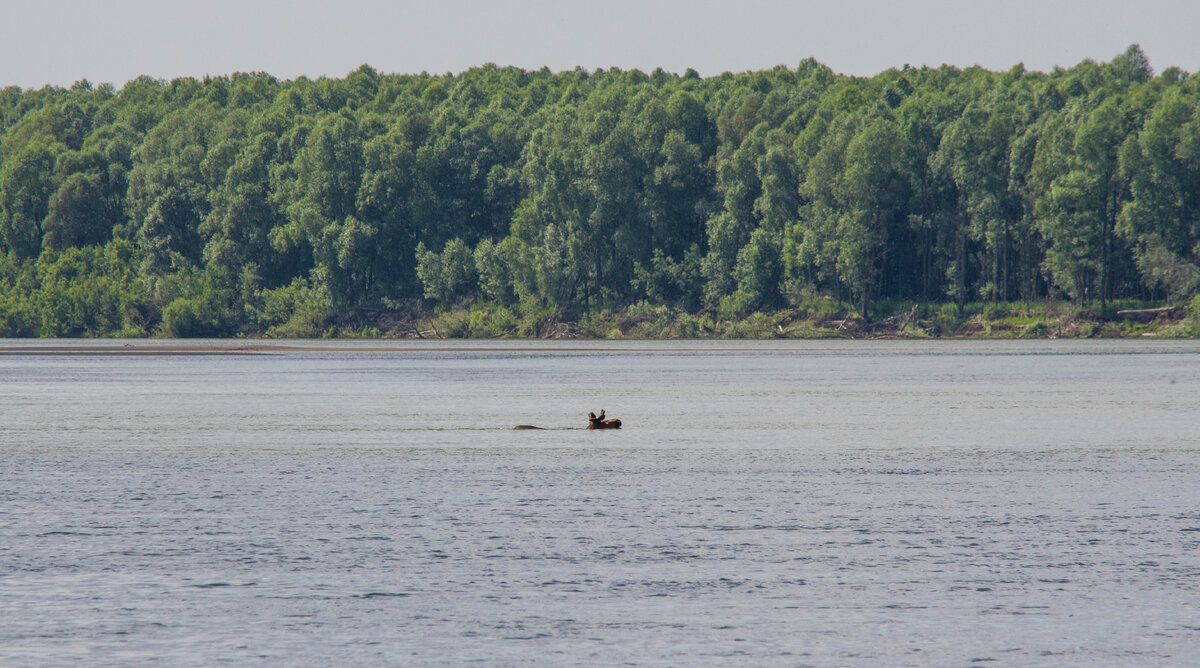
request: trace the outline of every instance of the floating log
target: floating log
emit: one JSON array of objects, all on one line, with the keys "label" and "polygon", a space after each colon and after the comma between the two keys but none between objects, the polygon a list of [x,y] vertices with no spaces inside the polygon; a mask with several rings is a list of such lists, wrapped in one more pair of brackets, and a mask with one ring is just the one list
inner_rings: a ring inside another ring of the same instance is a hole
[{"label": "floating log", "polygon": [[512,430],[543,430],[544,428],[532,425],[524,424],[516,425]]}]

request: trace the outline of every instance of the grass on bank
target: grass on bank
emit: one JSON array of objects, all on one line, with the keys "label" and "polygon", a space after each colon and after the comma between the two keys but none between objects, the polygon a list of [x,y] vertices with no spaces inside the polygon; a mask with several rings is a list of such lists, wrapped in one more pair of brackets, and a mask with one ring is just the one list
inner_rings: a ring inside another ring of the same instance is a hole
[{"label": "grass on bank", "polygon": [[1047,301],[998,303],[928,304],[909,302],[881,302],[873,305],[875,317],[865,321],[850,305],[826,298],[808,300],[792,308],[755,312],[740,318],[722,317],[715,309],[691,313],[674,306],[640,302],[622,309],[597,309],[572,319],[550,308],[531,308],[478,302],[416,315],[396,314],[395,319],[352,319],[312,328],[308,336],[355,338],[367,337],[476,338],[710,339],[928,338],[988,338],[992,339],[1061,338],[1200,337],[1200,295],[1173,311],[1153,318],[1121,316],[1121,311],[1155,308],[1162,305],[1130,301],[1077,305],[1065,302]]}]

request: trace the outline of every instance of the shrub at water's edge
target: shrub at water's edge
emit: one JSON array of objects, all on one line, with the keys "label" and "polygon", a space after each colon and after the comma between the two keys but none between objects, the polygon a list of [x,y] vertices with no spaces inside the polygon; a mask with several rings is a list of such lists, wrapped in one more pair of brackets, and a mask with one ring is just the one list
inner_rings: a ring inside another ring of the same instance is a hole
[{"label": "shrub at water's edge", "polygon": [[1162,329],[1159,335],[1166,337],[1189,338],[1200,338],[1200,294],[1197,294],[1189,303],[1186,308],[1186,316],[1179,322]]},{"label": "shrub at water's edge", "polygon": [[322,335],[340,337],[376,336],[386,338],[474,338],[704,339],[945,338],[982,338],[999,339],[1187,337],[1200,336],[1200,304],[1196,299],[1187,307],[1154,308],[1141,302],[1079,306],[1061,302],[1026,302],[954,305],[898,303],[877,306],[875,319],[865,319],[849,305],[831,300],[822,300],[802,306],[770,311],[758,311],[730,320],[708,311],[691,313],[678,307],[641,302],[625,308],[594,310],[572,320],[550,309],[523,311],[492,302],[472,302],[439,311],[365,313],[331,323]]},{"label": "shrub at water's edge", "polygon": [[231,279],[213,270],[181,272],[148,280],[135,274],[132,247],[116,240],[105,246],[72,249],[21,262],[0,257],[0,337],[221,337],[322,338],[597,338],[601,339],[934,338],[1033,338],[1200,337],[1200,295],[1176,306],[1130,300],[1078,305],[1060,301],[929,303],[882,300],[874,302],[868,319],[851,304],[808,292],[793,297],[789,306],[743,313],[722,308],[686,309],[679,305],[642,300],[624,307],[594,308],[574,315],[534,301],[511,303],[463,298],[451,305],[431,309],[419,300],[338,311],[325,286],[300,277],[282,287],[253,290],[254,274],[244,273],[241,291],[230,288]]}]

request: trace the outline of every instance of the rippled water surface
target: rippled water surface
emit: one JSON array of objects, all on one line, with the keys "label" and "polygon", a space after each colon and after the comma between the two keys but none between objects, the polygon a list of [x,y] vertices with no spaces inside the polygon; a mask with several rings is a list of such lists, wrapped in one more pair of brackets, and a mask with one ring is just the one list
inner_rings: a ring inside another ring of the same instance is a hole
[{"label": "rippled water surface", "polygon": [[[8,341],[0,349],[0,665],[171,663],[359,664],[580,663],[851,665],[956,665],[989,660],[1008,665],[1193,665],[1200,652],[1200,344],[1193,342],[898,342],[293,344],[244,349],[162,348],[148,342],[58,343]],[[603,408],[626,423],[621,431],[587,432],[585,414]],[[545,431],[511,431],[517,423],[538,424]]]}]

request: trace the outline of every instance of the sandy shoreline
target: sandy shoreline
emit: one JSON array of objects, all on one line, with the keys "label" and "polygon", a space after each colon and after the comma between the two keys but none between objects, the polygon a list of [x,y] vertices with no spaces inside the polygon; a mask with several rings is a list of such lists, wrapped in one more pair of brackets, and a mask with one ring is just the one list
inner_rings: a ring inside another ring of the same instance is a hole
[{"label": "sandy shoreline", "polygon": [[[460,352],[517,352],[520,348],[495,346],[451,346],[443,345],[423,346],[401,345],[308,345],[293,343],[249,343],[245,342],[215,343],[116,343],[97,341],[89,344],[72,343],[64,344],[52,344],[36,343],[24,344],[0,343],[0,356],[49,355],[76,356],[205,355],[262,355],[304,352],[320,353],[337,352],[372,353],[437,353]],[[600,352],[602,348],[570,347],[557,347],[550,349],[538,349],[542,352]],[[619,349],[610,347],[614,351]]]},{"label": "sandy shoreline", "polygon": [[359,341],[340,344],[323,341],[234,341],[204,340],[199,341],[73,340],[40,340],[0,339],[0,357],[47,356],[103,357],[110,356],[247,356],[297,354],[480,354],[515,354],[564,355],[644,352],[663,353],[673,352],[682,353],[712,352],[715,343],[717,351],[749,350],[761,353],[775,352],[793,354],[839,351],[846,353],[885,349],[891,344],[901,343],[928,353],[942,354],[969,351],[960,347],[970,343],[992,349],[997,353],[1068,354],[1101,346],[1114,346],[1116,341],[1126,341],[1133,352],[1193,352],[1196,340],[1097,339],[1031,340],[1002,339],[870,340],[804,340],[800,339],[719,341],[687,340],[591,341],[583,344],[541,340],[529,341],[510,340],[494,344],[472,341],[407,341],[391,343],[382,341]]},{"label": "sandy shoreline", "polygon": [[123,345],[102,344],[92,345],[21,345],[17,346],[0,344],[0,355],[138,355],[153,354],[157,355],[254,354],[275,351],[282,352],[313,349],[294,346],[273,346],[237,344],[225,346],[221,345],[167,344]]}]

